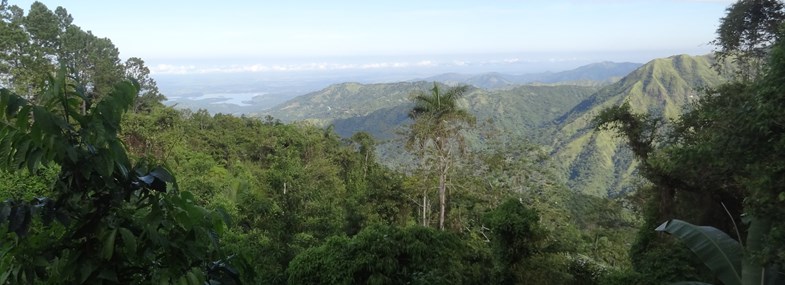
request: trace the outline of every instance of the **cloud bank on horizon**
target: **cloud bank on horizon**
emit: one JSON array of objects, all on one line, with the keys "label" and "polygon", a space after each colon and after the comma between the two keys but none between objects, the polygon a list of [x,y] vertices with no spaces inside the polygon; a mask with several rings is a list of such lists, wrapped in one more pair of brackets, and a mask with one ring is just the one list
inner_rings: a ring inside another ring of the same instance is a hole
[{"label": "cloud bank on horizon", "polygon": [[429,71],[437,73],[451,72],[474,73],[507,71],[514,73],[541,72],[548,71],[555,72],[575,68],[579,66],[603,61],[644,63],[655,58],[666,57],[678,54],[702,55],[708,52],[699,48],[687,51],[669,51],[589,54],[583,53],[531,54],[509,55],[477,55],[430,57],[419,57],[399,58],[395,60],[383,61],[366,58],[357,59],[347,58],[328,59],[320,61],[308,61],[296,63],[258,63],[253,60],[242,60],[238,63],[209,62],[200,64],[186,63],[158,63],[148,64],[152,74],[159,74],[181,75],[185,74],[244,73],[280,73],[378,71]]},{"label": "cloud bank on horizon", "polygon": [[543,60],[537,60],[514,58],[503,58],[505,59],[476,61],[460,60],[441,61],[433,60],[405,61],[383,62],[359,63],[332,63],[328,62],[293,64],[245,64],[211,65],[201,66],[192,64],[188,65],[162,64],[157,64],[150,66],[152,74],[206,74],[210,73],[275,72],[292,72],[325,71],[377,70],[388,69],[423,68],[438,68],[484,66],[494,66],[533,63],[545,63],[579,61],[579,58],[551,58]]}]

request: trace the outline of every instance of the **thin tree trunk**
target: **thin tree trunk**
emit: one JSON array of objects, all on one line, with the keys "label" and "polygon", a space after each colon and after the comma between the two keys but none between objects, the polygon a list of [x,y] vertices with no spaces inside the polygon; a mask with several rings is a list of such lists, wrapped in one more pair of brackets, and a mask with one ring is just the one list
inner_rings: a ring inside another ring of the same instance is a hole
[{"label": "thin tree trunk", "polygon": [[446,184],[445,186],[446,180],[446,169],[442,168],[439,179],[439,193],[440,207],[439,226],[440,230],[444,230],[444,225],[446,210]]},{"label": "thin tree trunk", "polygon": [[367,176],[368,167],[368,163],[370,152],[367,150],[366,149],[365,158],[363,169],[363,180],[365,180]]},{"label": "thin tree trunk", "polygon": [[423,191],[423,195],[422,212],[422,224],[425,228],[426,227],[428,226],[427,219],[427,211],[426,213],[427,205],[427,191]]},{"label": "thin tree trunk", "polygon": [[439,222],[439,229],[444,231],[444,224],[446,217],[446,183],[447,175],[449,164],[449,158],[450,152],[448,147],[444,141],[438,140],[437,143],[438,160],[439,182],[439,201],[440,205]]}]

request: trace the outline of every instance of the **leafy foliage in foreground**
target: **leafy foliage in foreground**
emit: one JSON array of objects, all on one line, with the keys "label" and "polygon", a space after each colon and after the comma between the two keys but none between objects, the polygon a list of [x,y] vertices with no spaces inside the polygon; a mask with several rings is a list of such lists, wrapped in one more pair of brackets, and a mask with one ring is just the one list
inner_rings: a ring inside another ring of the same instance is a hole
[{"label": "leafy foliage in foreground", "polygon": [[59,171],[49,191],[51,198],[39,197],[29,201],[7,200],[0,205],[0,220],[2,224],[2,253],[0,257],[0,284],[27,284],[41,282],[52,284],[137,284],[152,281],[158,283],[177,282],[191,284],[200,284],[211,278],[219,278],[227,267],[221,265],[210,268],[211,262],[220,258],[217,235],[223,229],[222,220],[205,209],[193,204],[194,196],[188,192],[177,192],[175,179],[165,168],[149,165],[143,162],[132,165],[118,136],[121,118],[136,96],[136,87],[129,82],[120,82],[108,96],[82,114],[82,107],[89,99],[66,81],[62,71],[43,95],[37,97],[37,105],[5,89],[0,89],[0,108],[2,115],[0,148],[3,168],[7,171],[20,171],[24,168],[33,174],[41,167],[59,167]]},{"label": "leafy foliage in foreground", "polygon": [[713,271],[724,284],[741,284],[741,258],[744,250],[739,242],[735,241],[725,233],[713,227],[701,226],[696,226],[680,220],[674,219],[665,222],[656,229],[656,231],[665,232],[675,236],[684,241],[687,246],[703,260],[708,267]]}]

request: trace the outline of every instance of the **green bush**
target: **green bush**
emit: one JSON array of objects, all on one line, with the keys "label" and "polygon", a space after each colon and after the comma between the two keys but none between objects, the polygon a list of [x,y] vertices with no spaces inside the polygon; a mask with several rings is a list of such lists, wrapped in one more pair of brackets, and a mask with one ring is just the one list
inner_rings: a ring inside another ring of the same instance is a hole
[{"label": "green bush", "polygon": [[337,236],[331,238],[321,246],[309,249],[294,258],[287,271],[289,284],[478,284],[487,283],[491,270],[480,265],[489,264],[490,258],[480,250],[472,247],[455,234],[417,226],[400,228],[383,225],[374,225],[366,228],[351,238]]}]

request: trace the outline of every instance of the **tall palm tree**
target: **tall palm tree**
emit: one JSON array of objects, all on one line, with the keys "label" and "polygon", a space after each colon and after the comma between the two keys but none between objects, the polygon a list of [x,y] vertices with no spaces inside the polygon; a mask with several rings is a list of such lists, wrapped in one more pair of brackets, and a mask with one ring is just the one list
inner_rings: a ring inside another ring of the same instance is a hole
[{"label": "tall palm tree", "polygon": [[[434,159],[429,161],[435,167],[439,175],[439,183],[438,187],[440,212],[439,217],[439,228],[444,230],[444,223],[446,212],[446,182],[452,156],[452,147],[457,144],[462,149],[463,141],[459,131],[464,124],[473,125],[475,121],[475,117],[457,105],[457,100],[468,91],[468,86],[452,87],[443,92],[435,82],[429,93],[421,92],[414,94],[413,100],[415,104],[408,117],[414,121],[410,128],[407,146],[411,148],[415,145],[420,151],[433,150]],[[426,214],[427,198],[427,192],[423,192],[423,225],[427,226]],[[427,162],[425,156],[421,156]]]}]

